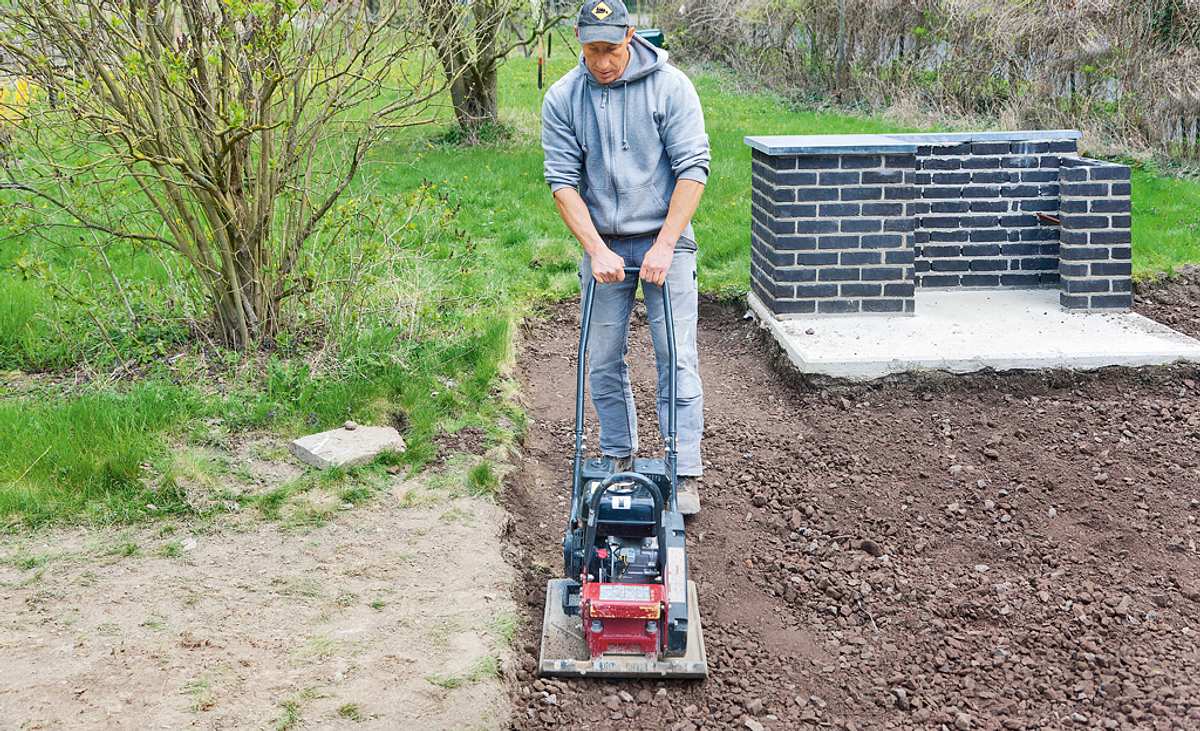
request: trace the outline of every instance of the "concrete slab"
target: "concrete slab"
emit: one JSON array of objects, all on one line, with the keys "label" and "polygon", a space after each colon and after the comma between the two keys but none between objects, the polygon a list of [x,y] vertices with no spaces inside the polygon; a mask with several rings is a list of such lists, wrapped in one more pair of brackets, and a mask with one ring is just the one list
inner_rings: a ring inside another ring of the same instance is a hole
[{"label": "concrete slab", "polygon": [[743,143],[768,155],[779,156],[809,154],[895,154],[916,152],[918,145],[948,144],[964,142],[1014,141],[1023,142],[1079,140],[1082,134],[1075,130],[1033,130],[1029,131],[1004,131],[949,133],[881,134],[810,135],[768,135],[746,136]]},{"label": "concrete slab", "polygon": [[900,133],[887,135],[894,139],[916,142],[923,144],[941,144],[945,143],[1002,141],[1019,142],[1077,140],[1083,136],[1079,130],[1002,130],[995,131],[958,132],[944,133]]},{"label": "concrete slab", "polygon": [[383,451],[403,452],[406,448],[405,442],[397,430],[391,427],[360,426],[348,421],[344,427],[299,438],[289,444],[290,451],[303,462],[319,469],[328,469],[334,467],[352,467],[369,463]]},{"label": "concrete slab", "polygon": [[745,144],[766,154],[775,156],[811,154],[896,154],[917,152],[917,142],[899,140],[891,136],[874,134],[851,134],[849,135],[816,135],[748,136],[744,138]]},{"label": "concrete slab", "polygon": [[1085,370],[1111,366],[1140,366],[1200,361],[1200,342],[1135,313],[1068,312],[1059,307],[1057,290],[917,290],[915,316],[818,316],[792,315],[777,319],[752,293],[749,298],[751,309],[761,325],[770,331],[800,372],[854,380],[869,380],[896,373],[934,370],[962,373],[984,370],[1047,369],[1063,368]]}]

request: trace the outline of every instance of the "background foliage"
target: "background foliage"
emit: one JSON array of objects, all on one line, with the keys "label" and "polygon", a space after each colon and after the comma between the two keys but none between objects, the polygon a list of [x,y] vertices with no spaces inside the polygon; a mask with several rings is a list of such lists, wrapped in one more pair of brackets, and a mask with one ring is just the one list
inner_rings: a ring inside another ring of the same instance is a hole
[{"label": "background foliage", "polygon": [[1200,1],[1176,0],[664,0],[655,13],[677,46],[693,56],[713,59],[796,97],[884,107],[898,104],[957,117],[984,117],[1010,128],[1085,128],[1093,145],[1103,140],[1118,148],[1151,149],[1166,157],[1200,160]]}]

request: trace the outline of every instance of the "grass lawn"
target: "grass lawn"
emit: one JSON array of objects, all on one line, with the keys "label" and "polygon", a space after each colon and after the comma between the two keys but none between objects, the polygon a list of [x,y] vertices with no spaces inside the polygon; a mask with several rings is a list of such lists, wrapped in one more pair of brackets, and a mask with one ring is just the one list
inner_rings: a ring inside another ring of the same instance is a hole
[{"label": "grass lawn", "polygon": [[[542,178],[538,125],[540,104],[533,61],[515,57],[502,69],[501,106],[515,136],[509,141],[468,149],[436,143],[436,129],[410,130],[378,147],[346,198],[369,210],[399,209],[419,203],[431,211],[388,242],[392,257],[369,297],[355,305],[362,314],[331,326],[326,338],[337,343],[336,362],[321,361],[300,343],[261,359],[203,351],[189,341],[186,327],[164,306],[177,296],[169,263],[130,247],[112,246],[108,262],[126,285],[134,313],[148,313],[133,323],[94,254],[64,241],[47,242],[26,234],[30,220],[10,221],[0,245],[0,375],[0,486],[0,528],[66,520],[127,521],[147,516],[147,502],[159,513],[192,510],[178,489],[179,451],[198,444],[227,450],[238,435],[253,430],[293,436],[353,418],[361,422],[397,421],[407,428],[407,465],[418,468],[434,456],[433,438],[441,431],[476,425],[497,439],[521,426],[521,416],[503,396],[503,365],[510,357],[512,323],[548,302],[575,294],[577,247],[558,218]],[[736,297],[748,287],[749,149],[742,144],[744,134],[895,132],[887,121],[862,117],[791,109],[773,95],[739,93],[718,73],[694,72],[714,149],[713,174],[695,225],[699,242],[700,285],[705,292]],[[1134,259],[1137,275],[1147,275],[1200,259],[1200,184],[1137,170],[1134,177]],[[560,52],[550,63],[549,78],[557,78],[575,62]],[[103,375],[127,360],[136,376],[106,380]],[[41,262],[52,278],[28,277],[30,260]],[[358,244],[382,235],[364,227],[354,232]],[[336,264],[342,242],[333,241],[323,258]],[[69,283],[70,297],[49,284],[52,280]]]},{"label": "grass lawn", "polygon": [[1132,178],[1133,261],[1135,277],[1142,278],[1172,271],[1180,265],[1200,262],[1200,181],[1158,175],[1151,169],[1135,167]]}]

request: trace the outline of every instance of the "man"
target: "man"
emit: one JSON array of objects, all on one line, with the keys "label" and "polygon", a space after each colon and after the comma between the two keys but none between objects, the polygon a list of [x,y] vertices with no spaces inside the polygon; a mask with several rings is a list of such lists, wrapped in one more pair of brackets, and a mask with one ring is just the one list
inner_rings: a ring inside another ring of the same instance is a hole
[{"label": "man", "polygon": [[[703,427],[703,398],[696,345],[697,295],[694,234],[690,225],[708,179],[710,151],[699,100],[691,81],[678,69],[667,64],[667,54],[636,35],[622,0],[590,0],[582,6],[575,31],[583,49],[581,63],[552,86],[544,99],[542,141],[545,154],[545,175],[561,217],[584,249],[579,276],[597,279],[589,348],[589,377],[592,400],[599,417],[601,451],[625,469],[637,451],[636,413],[626,362],[629,322],[639,278],[643,283],[657,362],[657,407],[660,430],[666,434],[669,366],[660,285],[669,283],[677,345],[677,405],[679,508],[686,515],[700,510],[696,479],[703,473],[700,444]],[[625,277],[624,266],[641,269],[638,279]]]}]

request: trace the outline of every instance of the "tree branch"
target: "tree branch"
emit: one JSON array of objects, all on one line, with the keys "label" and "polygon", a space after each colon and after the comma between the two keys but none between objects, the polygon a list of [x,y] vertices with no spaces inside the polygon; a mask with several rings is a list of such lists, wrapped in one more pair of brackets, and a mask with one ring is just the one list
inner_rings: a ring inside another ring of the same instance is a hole
[{"label": "tree branch", "polygon": [[65,212],[77,221],[85,228],[105,233],[121,239],[155,242],[175,247],[174,242],[155,235],[141,234],[117,229],[93,220],[81,213],[73,206],[45,192],[24,184],[10,181],[5,183],[0,183],[0,189],[14,190],[27,193],[50,203]]}]

